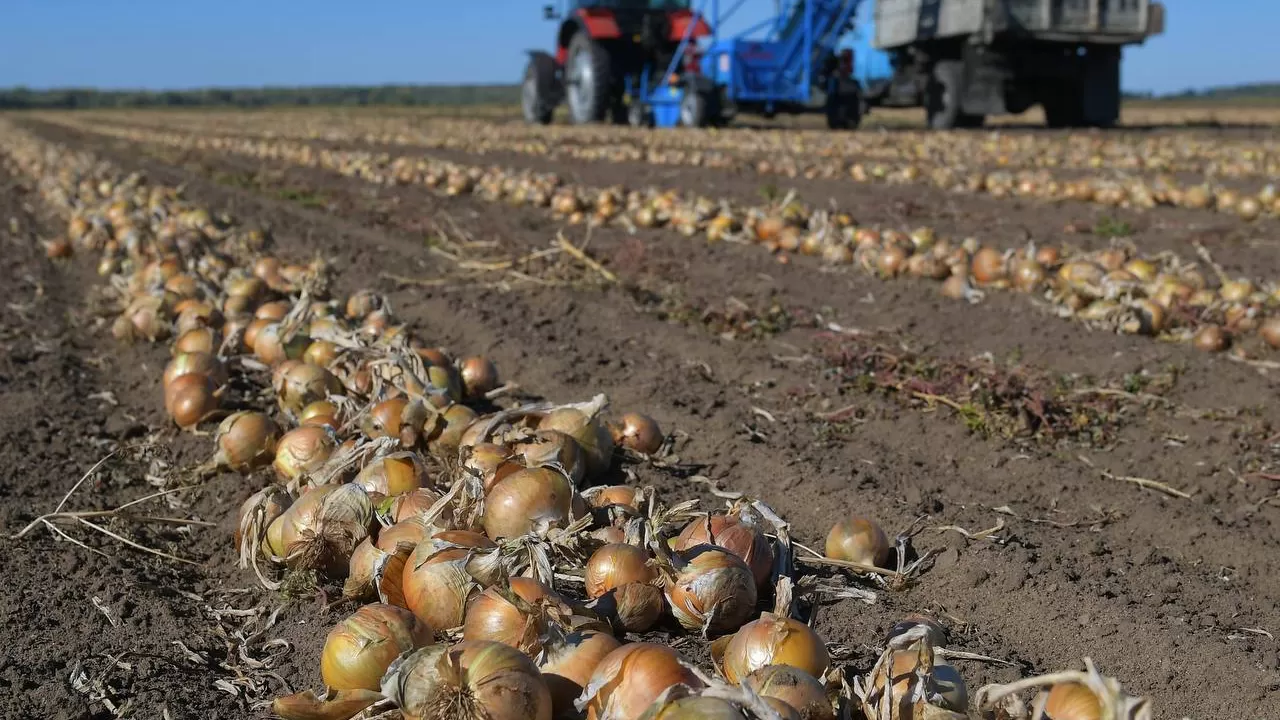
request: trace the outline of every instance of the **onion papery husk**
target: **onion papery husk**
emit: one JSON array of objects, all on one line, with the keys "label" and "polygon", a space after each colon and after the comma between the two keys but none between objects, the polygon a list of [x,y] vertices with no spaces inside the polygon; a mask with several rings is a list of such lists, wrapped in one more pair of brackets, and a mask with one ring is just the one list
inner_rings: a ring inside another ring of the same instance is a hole
[{"label": "onion papery husk", "polygon": [[316,570],[331,578],[341,578],[346,575],[351,556],[357,545],[367,537],[374,522],[373,506],[368,494],[359,486],[346,484],[338,486],[322,486],[314,488],[303,494],[284,514],[285,522],[281,537],[286,548],[285,561],[291,567]]},{"label": "onion papery husk", "polygon": [[215,453],[210,462],[214,467],[225,468],[242,473],[272,464],[275,455],[276,445],[280,437],[280,430],[274,421],[263,413],[252,411],[238,411],[223,419],[214,435]]},{"label": "onion papery husk", "polygon": [[265,578],[258,566],[259,557],[275,557],[274,551],[267,540],[268,529],[286,512],[293,502],[293,497],[282,488],[276,485],[272,485],[254,494],[241,506],[237,528],[234,537],[238,552],[238,566],[243,569],[252,567],[260,582],[269,589],[276,589],[280,585]]},{"label": "onion papery husk", "polygon": [[748,675],[761,668],[771,665],[786,665],[794,667],[815,677],[823,677],[831,663],[824,641],[810,628],[800,621],[766,612],[759,618],[742,626],[723,648],[723,655],[717,661],[727,681],[735,685],[741,683]]},{"label": "onion papery husk", "polygon": [[418,545],[410,555],[403,574],[402,585],[406,606],[425,622],[435,628],[443,630],[461,626],[466,616],[466,610],[472,600],[486,588],[506,581],[508,573],[499,548],[484,549],[461,546],[434,538]]},{"label": "onion papery husk", "polygon": [[698,545],[707,544],[725,549],[744,561],[750,568],[758,588],[768,584],[774,559],[773,550],[763,528],[747,513],[742,515],[700,514],[685,527],[677,538],[673,550],[685,551]]},{"label": "onion papery husk", "polygon": [[637,583],[630,583],[612,589],[590,603],[588,607],[609,621],[618,632],[645,633],[656,625],[666,609],[666,600],[661,588],[653,584]]},{"label": "onion papery husk", "polygon": [[623,718],[637,718],[672,686],[684,685],[691,688],[699,688],[704,685],[691,668],[683,663],[676,651],[665,645],[643,642],[627,644],[613,651],[600,661],[575,705],[579,711],[585,710],[588,720],[619,720]]},{"label": "onion papery husk", "polygon": [[361,689],[333,691],[324,697],[318,696],[311,690],[277,698],[271,704],[272,713],[286,720],[348,720],[385,698],[381,692]]},{"label": "onion papery husk", "polygon": [[591,402],[575,405],[558,407],[550,411],[539,421],[538,428],[542,430],[557,430],[573,438],[578,444],[583,454],[588,478],[598,476],[609,468],[612,462],[614,444],[612,436],[600,417],[608,402],[604,395],[598,395]]},{"label": "onion papery husk", "polygon": [[853,690],[862,711],[867,717],[907,720],[919,717],[964,719],[962,712],[967,708],[967,693],[962,678],[947,664],[935,659],[935,650],[929,639],[931,634],[930,628],[920,624],[893,638],[870,671],[863,678],[855,678]]},{"label": "onion papery husk", "polygon": [[544,583],[525,577],[511,577],[506,586],[496,585],[489,587],[468,603],[463,628],[463,638],[467,640],[491,640],[509,645],[535,658],[542,649],[542,638],[549,624],[560,618],[567,622],[573,613],[566,600]]},{"label": "onion papery husk", "polygon": [[407,608],[402,585],[404,569],[414,548],[412,543],[399,543],[390,550],[384,550],[367,537],[353,551],[349,564],[349,571],[343,589],[343,597],[364,602],[375,598],[381,602],[403,608]]},{"label": "onion papery husk", "polygon": [[398,705],[406,720],[552,720],[551,693],[532,660],[517,650],[501,643],[482,641],[464,641],[452,647],[436,645],[419,649],[392,664],[382,682],[383,694]]},{"label": "onion papery husk", "polygon": [[566,630],[560,623],[551,623],[543,635],[540,651],[535,659],[537,665],[551,693],[554,711],[557,717],[570,716],[575,713],[574,702],[582,693],[599,663],[609,654],[622,645],[612,634],[593,629],[579,630]]},{"label": "onion papery husk", "polygon": [[735,555],[721,548],[709,545],[695,546],[672,559],[661,545],[666,542],[660,540],[654,543],[658,556],[668,558],[672,563],[673,573],[665,588],[666,599],[677,621],[687,630],[699,632],[704,635],[721,634],[737,630],[754,611],[757,599],[757,589],[754,577],[746,564]]},{"label": "onion papery husk", "polygon": [[411,492],[420,488],[426,484],[426,470],[416,454],[409,452],[396,452],[375,459],[365,466],[354,479],[354,483],[360,485],[370,492],[377,492],[389,497]]},{"label": "onion papery husk", "polygon": [[803,720],[835,720],[837,716],[833,703],[821,681],[802,670],[786,665],[768,665],[757,670],[743,680],[742,685],[767,700],[773,699],[793,708]]}]

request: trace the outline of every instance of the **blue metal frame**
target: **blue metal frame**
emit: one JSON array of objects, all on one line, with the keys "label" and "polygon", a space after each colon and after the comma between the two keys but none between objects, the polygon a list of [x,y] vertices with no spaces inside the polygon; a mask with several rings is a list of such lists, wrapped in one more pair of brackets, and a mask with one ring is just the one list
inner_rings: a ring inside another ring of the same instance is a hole
[{"label": "blue metal frame", "polygon": [[[746,1],[736,0],[725,14],[720,12],[720,0],[700,0],[693,11],[711,23],[712,33],[701,59],[701,72],[729,100],[742,108],[770,112],[783,106],[807,106],[814,100],[814,88],[821,68],[816,65],[834,53],[840,40],[851,27],[861,0],[786,0],[780,13],[724,40],[720,40],[719,29]],[[678,121],[678,108],[685,86],[671,87],[667,82],[682,67],[690,45],[694,23],[690,24],[659,83],[651,86],[647,71],[641,85],[643,101],[654,107],[656,124],[665,127]],[[673,106],[677,109],[674,116],[664,111]],[[821,90],[830,91],[830,82]]]}]

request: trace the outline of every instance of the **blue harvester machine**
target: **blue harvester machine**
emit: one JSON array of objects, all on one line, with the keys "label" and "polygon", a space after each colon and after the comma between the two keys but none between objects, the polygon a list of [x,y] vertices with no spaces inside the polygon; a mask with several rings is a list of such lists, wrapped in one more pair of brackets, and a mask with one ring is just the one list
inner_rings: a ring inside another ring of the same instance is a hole
[{"label": "blue harvester machine", "polygon": [[657,127],[702,127],[724,125],[739,113],[750,113],[770,117],[780,113],[823,112],[831,129],[852,129],[858,126],[865,106],[861,88],[853,76],[853,53],[837,46],[852,29],[860,0],[780,0],[778,14],[732,37],[721,39],[717,29],[742,7],[744,0],[737,0],[722,14],[720,0],[699,0],[695,9],[689,0],[570,0],[566,14],[547,7],[546,17],[561,21],[556,53],[531,52],[523,87],[524,114],[530,122],[549,122],[556,105],[566,100],[572,123],[607,121]]}]

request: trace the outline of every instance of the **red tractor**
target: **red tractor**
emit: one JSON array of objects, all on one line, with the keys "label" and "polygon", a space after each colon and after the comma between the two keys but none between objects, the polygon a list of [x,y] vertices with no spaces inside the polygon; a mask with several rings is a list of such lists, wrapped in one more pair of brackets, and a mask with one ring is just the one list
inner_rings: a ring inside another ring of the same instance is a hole
[{"label": "red tractor", "polygon": [[648,91],[646,84],[671,80],[663,77],[683,40],[688,37],[683,66],[675,70],[685,82],[696,83],[698,59],[693,49],[697,40],[710,34],[710,26],[690,9],[690,0],[566,0],[567,10],[559,13],[552,5],[544,8],[545,19],[559,21],[555,54],[531,50],[522,86],[522,103],[525,119],[532,123],[549,124],[555,109],[562,100],[567,102],[571,122],[578,124],[608,121],[644,125],[643,104],[628,99]]}]

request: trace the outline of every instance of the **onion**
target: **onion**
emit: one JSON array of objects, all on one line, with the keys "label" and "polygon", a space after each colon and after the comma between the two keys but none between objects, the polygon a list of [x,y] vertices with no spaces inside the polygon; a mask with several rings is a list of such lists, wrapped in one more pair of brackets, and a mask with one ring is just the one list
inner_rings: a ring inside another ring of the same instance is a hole
[{"label": "onion", "polygon": [[361,428],[370,438],[387,437],[398,437],[400,433],[402,415],[409,402],[406,397],[396,397],[376,403],[370,410],[368,416],[361,421]]},{"label": "onion", "polygon": [[214,435],[216,451],[213,461],[217,467],[224,467],[237,472],[245,473],[270,464],[274,457],[277,442],[280,436],[280,430],[268,415],[254,411],[239,411],[227,417],[221,422]]},{"label": "onion", "polygon": [[321,417],[327,418],[332,417],[336,418],[340,411],[337,405],[331,401],[327,400],[319,400],[306,404],[298,414],[299,423],[304,423],[312,418]]},{"label": "onion", "polygon": [[342,394],[343,387],[337,378],[321,366],[305,362],[292,362],[287,365],[287,370],[274,374],[273,385],[280,409],[286,413],[295,414],[299,412],[307,405],[316,401],[324,400],[331,394]]},{"label": "onion", "polygon": [[[275,523],[293,502],[293,498],[283,489],[277,485],[272,485],[253,494],[241,505],[238,515],[238,521],[233,536],[235,546],[242,549],[242,561],[248,558],[246,550],[257,553],[283,554],[283,548],[278,552],[268,536],[270,527],[282,527]],[[248,535],[253,528],[255,515],[261,512],[261,519],[257,530],[258,534],[255,538]],[[261,546],[262,540],[267,540],[267,548]],[[246,548],[244,542],[249,539],[252,543]]]},{"label": "onion", "polygon": [[565,606],[565,601],[550,588],[534,579],[523,577],[510,577],[508,588],[489,587],[468,603],[463,624],[463,638],[467,640],[486,640],[504,643],[517,649],[534,658],[542,648],[541,637],[546,627],[544,605]]},{"label": "onion", "polygon": [[313,340],[307,347],[303,354],[302,359],[307,362],[322,367],[328,367],[338,356],[339,352],[339,348],[332,343],[324,340]]},{"label": "onion", "polygon": [[685,527],[677,538],[673,550],[684,551],[703,544],[717,546],[732,553],[744,561],[751,571],[758,587],[768,583],[772,568],[774,554],[768,539],[760,528],[753,523],[743,521],[739,517],[715,514],[697,517]]},{"label": "onion", "polygon": [[595,600],[592,606],[595,611],[608,619],[613,626],[625,632],[640,633],[650,630],[660,619],[666,607],[663,591],[659,587],[643,583],[629,583],[610,590]]},{"label": "onion", "polygon": [[343,588],[343,596],[350,599],[363,600],[374,598],[398,607],[406,607],[402,586],[403,572],[408,559],[416,544],[411,542],[393,543],[385,538],[391,534],[392,527],[379,534],[377,545],[367,536],[353,551],[349,562],[347,578]]},{"label": "onion", "polygon": [[367,537],[374,520],[372,503],[367,493],[359,486],[347,484],[338,486],[330,485],[309,489],[282,514],[281,542],[286,560],[290,566],[321,571],[325,576],[335,578],[343,577],[349,569],[350,558],[357,545]]},{"label": "onion", "polygon": [[561,432],[553,430],[537,430],[530,438],[513,443],[510,449],[512,454],[520,456],[526,467],[544,467],[561,468],[575,486],[582,481],[586,473],[586,466],[580,446],[569,436]]},{"label": "onion", "polygon": [[162,385],[167,388],[175,379],[188,374],[200,374],[209,377],[215,385],[220,385],[226,382],[227,374],[223,365],[217,358],[207,352],[189,352],[176,355],[166,366],[163,375]]},{"label": "onion", "polygon": [[668,700],[660,707],[653,708],[645,714],[645,720],[741,720],[747,716],[742,708],[730,701],[719,697],[698,695],[688,695],[672,700]]},{"label": "onion", "polygon": [[493,539],[524,536],[532,532],[542,532],[553,527],[565,527],[570,517],[573,489],[565,475],[551,468],[527,468],[514,473],[497,483],[486,497],[482,521],[486,534]]},{"label": "onion", "polygon": [[387,510],[387,514],[397,524],[409,518],[421,517],[439,501],[441,496],[433,490],[426,488],[418,488],[411,491],[399,494],[393,496]]},{"label": "onion", "polygon": [[206,375],[197,372],[176,377],[165,389],[165,409],[179,427],[187,429],[195,426],[218,408],[217,390],[213,380]]},{"label": "onion", "polygon": [[500,643],[484,641],[464,641],[450,648],[435,644],[417,650],[393,664],[382,681],[382,693],[396,703],[406,720],[552,720],[552,703],[550,691],[531,659],[514,649]]},{"label": "onion", "polygon": [[360,471],[353,482],[372,492],[378,492],[385,496],[394,496],[413,491],[423,486],[425,479],[425,470],[418,461],[417,456],[410,452],[400,452],[375,460]]},{"label": "onion", "polygon": [[[891,712],[894,719],[904,719],[916,717],[913,687],[918,684],[920,661],[919,643],[902,650],[894,651],[889,665],[892,694]],[[967,688],[962,677],[953,666],[936,659],[932,661],[932,669],[924,674],[931,690],[940,697],[940,703],[943,708],[955,712],[963,712],[968,706]],[[873,688],[877,693],[883,694],[885,681],[884,674],[877,672],[872,680]]]},{"label": "onion", "polygon": [[889,561],[892,548],[883,530],[873,521],[855,515],[847,518],[834,526],[828,535],[825,550],[827,557],[838,560],[853,562],[869,566],[882,566]]},{"label": "onion", "polygon": [[683,566],[678,567],[675,580],[666,587],[666,596],[675,617],[685,629],[692,631],[722,633],[738,629],[754,610],[757,598],[756,583],[751,571],[743,561],[731,553],[713,546],[702,545],[681,554]]},{"label": "onion", "polygon": [[1067,682],[1055,684],[1049,691],[1044,708],[1046,716],[1051,720],[1104,720],[1102,704],[1092,690],[1083,684]]},{"label": "onion", "polygon": [[664,645],[649,643],[631,643],[623,646],[608,654],[597,666],[583,694],[588,720],[610,720],[614,718],[639,718],[658,696],[674,685],[683,684],[695,689],[703,686],[690,669],[682,665],[676,651]]},{"label": "onion", "polygon": [[382,298],[369,290],[361,290],[349,296],[345,306],[345,314],[348,319],[361,319],[383,306]]},{"label": "onion", "polygon": [[612,461],[613,445],[612,437],[606,428],[595,418],[576,408],[559,408],[546,415],[539,424],[539,429],[548,430],[557,430],[570,436],[577,442],[583,452],[588,476],[598,475],[608,469]]},{"label": "onion", "polygon": [[261,304],[254,313],[254,318],[268,320],[274,322],[279,322],[285,319],[292,308],[289,302],[285,301],[275,301]]},{"label": "onion", "polygon": [[592,508],[604,508],[614,505],[620,505],[638,510],[637,501],[638,489],[630,486],[622,485],[614,486],[597,486],[583,491],[583,496]]},{"label": "onion", "polygon": [[1259,333],[1267,344],[1274,348],[1280,348],[1280,317],[1273,316],[1262,321],[1259,329]]},{"label": "onion", "polygon": [[794,709],[800,717],[806,720],[835,720],[836,716],[833,705],[820,681],[810,674],[791,666],[774,664],[759,668],[743,679],[742,684],[766,700],[775,699]]},{"label": "onion", "polygon": [[208,327],[201,327],[189,330],[181,335],[174,341],[173,350],[176,355],[187,353],[204,353],[212,356],[218,350],[218,331]]},{"label": "onion", "polygon": [[[281,336],[282,329],[280,325],[272,321],[260,328],[253,337],[251,346],[258,359],[270,366],[274,366],[291,359],[300,359],[310,343],[310,339],[303,334],[298,333],[287,339]],[[248,334],[246,330],[246,342],[248,342]]]},{"label": "onion", "polygon": [[383,699],[381,692],[365,690],[337,690],[323,700],[310,690],[276,698],[271,705],[271,712],[285,720],[349,720],[370,706]]},{"label": "onion", "polygon": [[393,661],[402,654],[430,643],[432,639],[432,629],[421,623],[408,611],[390,605],[375,603],[359,608],[355,613],[338,624],[328,633],[321,656],[321,673],[326,685],[336,690],[379,689],[382,677]]},{"label": "onion", "polygon": [[982,285],[986,285],[998,282],[1006,277],[1005,259],[1001,252],[993,248],[983,247],[974,254],[971,263],[971,272],[975,281]]},{"label": "onion", "polygon": [[601,547],[594,552],[586,564],[584,578],[587,598],[594,599],[617,587],[633,583],[651,583],[657,576],[656,570],[648,564],[649,556],[645,550],[636,546],[624,544],[609,544]]},{"label": "onion", "polygon": [[[463,446],[463,467],[479,479],[486,494],[498,482],[523,467],[520,463],[511,461],[512,452],[507,446],[491,443],[479,443],[475,446]],[[577,452],[576,445],[569,444]]]},{"label": "onion", "polygon": [[619,425],[611,429],[614,443],[643,454],[652,454],[661,448],[664,437],[656,421],[646,415],[635,412],[624,414]]},{"label": "onion", "polygon": [[321,468],[336,449],[337,442],[332,430],[326,427],[305,426],[291,430],[283,435],[277,443],[275,458],[273,464],[278,476],[283,480],[296,480]]},{"label": "onion", "polygon": [[1226,349],[1230,343],[1230,337],[1226,331],[1218,325],[1206,324],[1196,331],[1192,339],[1192,343],[1197,349],[1207,352],[1220,352]]},{"label": "onion", "polygon": [[493,363],[484,357],[475,356],[464,359],[460,365],[460,372],[464,393],[467,398],[478,399],[498,387],[499,379],[497,370]]},{"label": "onion", "polygon": [[816,677],[823,677],[830,663],[830,658],[823,641],[809,626],[796,620],[765,612],[760,618],[745,625],[734,634],[726,647],[721,661],[724,675],[729,682],[737,685],[753,672],[770,665],[788,665]]},{"label": "onion", "polygon": [[595,670],[607,655],[620,647],[620,642],[607,632],[589,631],[576,631],[560,637],[552,638],[545,642],[536,662],[551,693],[553,709],[556,716],[571,716],[575,714],[574,703],[588,684]]},{"label": "onion", "polygon": [[446,452],[455,451],[460,447],[463,433],[478,417],[474,410],[465,405],[455,403],[448,406],[441,415],[445,425],[429,439],[428,447],[433,451],[441,454]]},{"label": "onion", "polygon": [[463,625],[466,607],[470,600],[481,592],[480,585],[467,569],[473,552],[463,548],[437,549],[432,542],[420,543],[409,558],[402,580],[403,592],[407,607],[421,620],[434,628],[449,629]]}]

